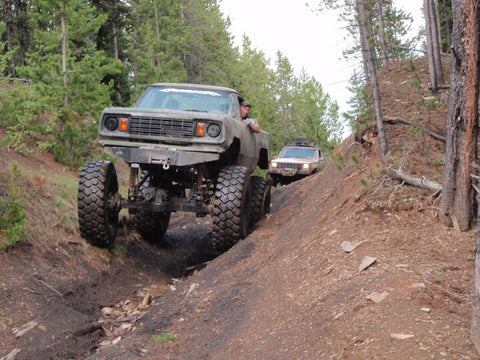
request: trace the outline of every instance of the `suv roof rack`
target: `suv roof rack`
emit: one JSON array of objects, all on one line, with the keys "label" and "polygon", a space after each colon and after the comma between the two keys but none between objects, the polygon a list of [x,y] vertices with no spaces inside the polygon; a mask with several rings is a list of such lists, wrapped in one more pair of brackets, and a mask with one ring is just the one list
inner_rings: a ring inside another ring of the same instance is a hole
[{"label": "suv roof rack", "polygon": [[318,147],[313,141],[309,143],[309,142],[308,138],[304,137],[296,137],[293,142],[293,143],[288,144],[287,146],[295,146],[312,147]]},{"label": "suv roof rack", "polygon": [[308,139],[305,137],[296,137],[294,141],[294,145],[308,145]]}]

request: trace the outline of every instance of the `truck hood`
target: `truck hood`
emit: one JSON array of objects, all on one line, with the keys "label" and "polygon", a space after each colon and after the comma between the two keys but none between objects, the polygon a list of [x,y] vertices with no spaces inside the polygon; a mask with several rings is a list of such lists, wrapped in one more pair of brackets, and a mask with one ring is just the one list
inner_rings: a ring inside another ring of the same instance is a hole
[{"label": "truck hood", "polygon": [[210,120],[214,120],[221,121],[228,117],[228,114],[210,112],[198,111],[173,110],[167,109],[154,109],[136,108],[114,107],[104,109],[103,114],[120,114],[149,117],[162,117],[185,118],[191,119]]}]

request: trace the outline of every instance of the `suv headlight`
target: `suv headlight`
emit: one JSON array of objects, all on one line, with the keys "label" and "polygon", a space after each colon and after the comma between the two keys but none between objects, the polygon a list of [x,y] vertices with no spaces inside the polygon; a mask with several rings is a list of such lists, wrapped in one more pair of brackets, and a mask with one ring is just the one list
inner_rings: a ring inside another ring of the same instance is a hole
[{"label": "suv headlight", "polygon": [[208,125],[207,129],[207,133],[210,137],[214,138],[219,136],[221,131],[221,127],[217,124],[213,123],[213,124]]},{"label": "suv headlight", "polygon": [[311,166],[311,164],[309,163],[303,163],[302,168],[305,170],[310,170]]},{"label": "suv headlight", "polygon": [[271,163],[271,167],[274,168],[276,168],[278,165],[276,161],[272,161]]},{"label": "suv headlight", "polygon": [[108,116],[104,121],[104,125],[107,130],[111,131],[115,131],[118,127],[119,122],[117,118],[113,116]]}]

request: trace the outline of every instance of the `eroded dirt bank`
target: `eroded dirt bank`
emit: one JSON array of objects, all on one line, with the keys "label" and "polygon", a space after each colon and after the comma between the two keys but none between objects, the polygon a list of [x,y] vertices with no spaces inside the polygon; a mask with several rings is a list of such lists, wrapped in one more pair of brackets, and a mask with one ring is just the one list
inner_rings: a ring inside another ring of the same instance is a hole
[{"label": "eroded dirt bank", "polygon": [[[44,241],[41,249],[33,243],[15,247],[2,255],[0,261],[3,277],[1,295],[3,332],[0,351],[3,357],[14,354],[14,359],[293,359],[429,359],[433,358],[472,359],[478,358],[468,337],[471,311],[470,300],[473,272],[473,234],[446,228],[436,220],[429,193],[406,187],[397,193],[398,185],[394,180],[383,184],[384,189],[368,196],[362,178],[370,165],[366,162],[359,165],[353,163],[340,170],[333,164],[320,173],[303,180],[274,190],[272,194],[272,213],[260,223],[251,235],[224,254],[216,254],[211,247],[209,219],[179,217],[172,220],[165,246],[156,248],[142,242],[126,229],[122,229],[115,254],[89,246],[65,229],[61,240]],[[362,152],[362,148],[352,141],[345,145],[345,153]],[[360,272],[359,265],[366,256],[376,259],[371,266]],[[32,326],[24,335],[17,338],[14,331],[25,325]],[[350,252],[341,249],[344,241],[358,246]],[[174,338],[164,342],[154,339],[162,333]],[[383,208],[393,195],[395,207]],[[182,278],[186,270],[190,275]]]},{"label": "eroded dirt bank", "polygon": [[[136,331],[113,346],[103,348],[90,359],[146,358],[153,359],[455,359],[476,359],[477,355],[469,339],[470,299],[473,271],[473,233],[459,233],[440,224],[426,206],[428,195],[423,198],[416,193],[417,207],[409,205],[400,210],[373,208],[365,203],[361,181],[362,173],[355,165],[340,172],[332,166],[319,174],[275,191],[273,212],[249,237],[224,254],[214,259],[202,271],[182,280],[159,297],[139,323]],[[169,334],[175,339],[164,342],[154,340],[158,334]],[[376,259],[369,267],[359,270],[360,265],[366,257]],[[378,195],[375,200],[379,203],[391,196],[391,190]],[[350,253],[342,249],[346,241],[355,247]],[[402,193],[401,198],[410,199],[414,193]]]},{"label": "eroded dirt bank", "polygon": [[[0,173],[15,160],[26,174],[23,186],[33,194],[26,208],[33,233],[28,241],[0,254],[0,270],[2,274],[0,298],[0,359],[222,359],[389,359],[479,359],[469,338],[474,261],[474,234],[444,227],[438,220],[438,198],[435,194],[388,179],[382,172],[374,126],[357,137],[347,139],[334,155],[335,160],[323,171],[308,178],[277,189],[272,194],[272,214],[262,221],[251,235],[224,254],[216,254],[210,246],[208,218],[191,220],[180,216],[171,223],[166,246],[155,248],[142,242],[125,228],[112,252],[91,247],[78,237],[75,200],[59,196],[65,191],[74,192],[79,177],[53,161],[50,155],[37,152],[26,157],[0,148]],[[379,73],[383,112],[387,118],[405,117],[443,135],[447,105],[441,101],[434,107],[424,107],[423,98],[431,96],[428,87],[428,69],[425,59],[412,62],[389,64]],[[441,182],[444,144],[403,125],[388,122],[386,130],[390,148],[389,161],[411,175]]]},{"label": "eroded dirt bank", "polygon": [[218,255],[212,247],[209,231],[210,227],[203,220],[181,215],[172,217],[172,226],[162,247],[157,248],[143,242],[124,229],[119,239],[123,253],[119,255],[88,246],[80,239],[71,239],[50,250],[36,254],[32,245],[24,244],[11,249],[0,258],[0,266],[4,275],[2,279],[2,290],[0,294],[2,334],[0,349],[0,359],[83,359],[100,347],[109,345],[120,336],[124,336],[135,327],[135,323],[144,313],[155,299],[177,280],[195,270],[196,266],[210,260]]}]

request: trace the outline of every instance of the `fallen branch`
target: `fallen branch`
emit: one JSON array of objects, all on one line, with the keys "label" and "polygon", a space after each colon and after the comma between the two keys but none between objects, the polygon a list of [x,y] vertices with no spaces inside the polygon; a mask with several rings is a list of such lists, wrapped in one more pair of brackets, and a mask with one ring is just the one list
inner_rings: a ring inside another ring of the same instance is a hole
[{"label": "fallen branch", "polygon": [[401,118],[399,117],[395,117],[385,116],[384,118],[384,122],[392,124],[396,123],[400,123],[412,126],[417,128],[421,130],[429,135],[434,138],[441,141],[446,142],[446,141],[445,137],[443,137],[427,129],[420,125]]},{"label": "fallen branch", "polygon": [[389,43],[389,46],[392,47],[402,50],[412,51],[419,52],[425,54],[428,52],[422,49],[419,49],[407,47],[394,44]]},{"label": "fallen branch", "polygon": [[[389,46],[395,48],[399,48],[397,49],[403,50],[419,52],[425,54],[427,54],[427,51],[420,49],[412,48],[394,44],[390,43],[388,43]],[[442,56],[449,57],[452,55],[449,53],[441,52],[440,55]]]},{"label": "fallen branch", "polygon": [[21,350],[19,349],[15,349],[10,352],[10,353],[0,359],[3,360],[14,360],[16,356],[17,355],[19,354]]},{"label": "fallen branch", "polygon": [[430,190],[438,192],[441,191],[442,186],[438,183],[427,180],[425,177],[420,178],[416,178],[402,172],[398,170],[394,170],[390,168],[386,168],[384,171],[386,175],[393,179],[400,180],[411,185]]},{"label": "fallen branch", "polygon": [[472,162],[471,165],[475,170],[480,171],[480,165],[476,164],[478,163]]},{"label": "fallen branch", "polygon": [[61,298],[64,296],[60,293],[60,292],[44,281],[45,280],[39,279],[37,277],[37,281],[38,281],[51,290],[55,293]]}]

